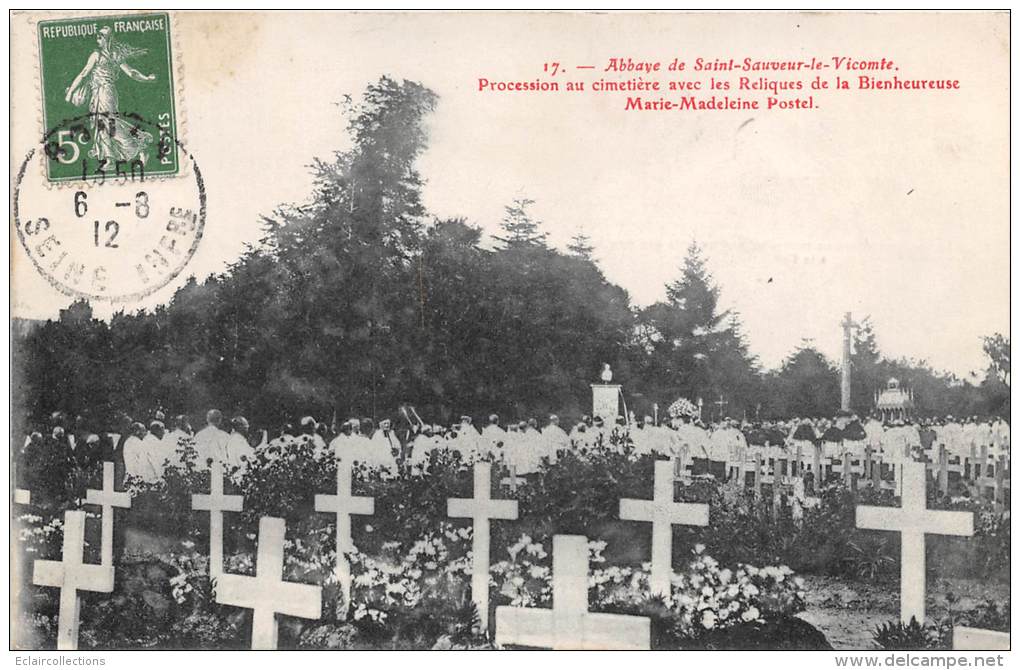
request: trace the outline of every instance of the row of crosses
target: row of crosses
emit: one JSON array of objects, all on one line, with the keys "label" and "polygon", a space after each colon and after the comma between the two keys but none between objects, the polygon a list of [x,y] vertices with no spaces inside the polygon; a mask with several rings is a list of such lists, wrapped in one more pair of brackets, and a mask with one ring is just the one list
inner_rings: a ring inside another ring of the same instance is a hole
[{"label": "row of crosses", "polygon": [[[553,601],[551,610],[501,606],[496,608],[495,644],[564,649],[650,649],[650,618],[589,612],[587,537],[574,535],[553,536]],[[242,496],[224,494],[222,464],[212,464],[210,494],[193,495],[193,508],[210,511],[210,575],[216,578],[216,602],[253,610],[252,649],[277,648],[278,614],[314,619],[321,617],[322,587],[283,581],[285,520],[271,517],[260,518],[255,577],[223,572],[223,512],[243,510]],[[77,648],[81,591],[112,592],[114,586],[113,545],[113,507],[130,508],[129,494],[114,490],[113,463],[104,463],[103,490],[88,490],[86,502],[102,506],[102,557],[100,565],[83,563],[85,512],[64,512],[63,561],[35,561],[33,583],[61,589],[57,647],[69,651]],[[924,535],[933,534],[969,536],[973,534],[973,513],[926,509],[926,476],[924,463],[905,463],[900,508],[857,506],[856,524],[859,528],[901,532],[901,619],[907,624],[912,617],[924,622]],[[674,502],[673,462],[656,460],[652,500],[621,499],[620,519],[652,523],[651,592],[668,597],[672,572],[672,525],[708,526],[709,505]],[[491,464],[481,461],[474,465],[474,497],[448,499],[448,517],[471,519],[473,524],[472,600],[476,604],[483,630],[488,630],[490,521],[518,519],[518,501],[491,498]],[[374,514],[374,498],[352,495],[350,464],[338,459],[336,495],[315,495],[315,510],[336,514],[337,576],[347,604],[350,600],[352,580],[346,553],[352,551],[351,516]]]}]

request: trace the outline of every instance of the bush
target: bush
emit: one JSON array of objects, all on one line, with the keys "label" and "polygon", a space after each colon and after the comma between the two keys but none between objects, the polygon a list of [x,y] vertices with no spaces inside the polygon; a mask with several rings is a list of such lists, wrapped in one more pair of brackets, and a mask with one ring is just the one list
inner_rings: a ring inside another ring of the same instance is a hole
[{"label": "bush", "polygon": [[880,649],[889,650],[935,650],[948,648],[945,643],[942,628],[932,623],[922,624],[912,617],[908,625],[898,621],[888,622],[877,627],[874,632],[874,639],[876,644]]}]

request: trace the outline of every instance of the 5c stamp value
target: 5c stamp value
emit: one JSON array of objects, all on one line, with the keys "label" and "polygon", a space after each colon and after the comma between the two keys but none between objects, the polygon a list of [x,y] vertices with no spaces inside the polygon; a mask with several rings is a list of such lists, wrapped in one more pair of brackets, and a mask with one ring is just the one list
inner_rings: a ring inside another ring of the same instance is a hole
[{"label": "5c stamp value", "polygon": [[[167,13],[147,13],[41,21],[38,25],[40,80],[43,126],[48,131],[60,127],[56,135],[50,138],[46,154],[46,178],[52,182],[100,180],[119,173],[143,173],[148,177],[176,175],[181,172],[170,20]],[[74,117],[84,121],[73,128],[66,122]],[[148,125],[137,123],[141,118],[149,121]]]},{"label": "5c stamp value", "polygon": [[[178,135],[170,16],[165,13],[138,13],[39,21],[38,29],[44,134],[21,162],[14,185],[13,212],[17,236],[35,269],[58,291],[77,298],[130,305],[168,285],[189,264],[202,238],[207,210],[205,185],[194,155],[184,147]],[[44,168],[42,176],[28,167],[41,161]]]}]

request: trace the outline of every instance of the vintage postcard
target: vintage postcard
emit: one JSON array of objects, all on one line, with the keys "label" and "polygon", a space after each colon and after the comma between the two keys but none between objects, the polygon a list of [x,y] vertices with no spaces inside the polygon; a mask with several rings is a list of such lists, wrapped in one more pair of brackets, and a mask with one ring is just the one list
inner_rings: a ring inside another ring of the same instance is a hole
[{"label": "vintage postcard", "polygon": [[[1008,12],[321,12],[317,11],[14,11],[10,18],[11,359],[10,402],[10,650],[16,657],[53,649],[95,661],[111,650],[524,650],[823,651],[845,666],[863,651],[893,667],[953,649],[970,665],[1001,665],[1010,646],[1010,16]],[[768,652],[753,662],[781,664]]]}]

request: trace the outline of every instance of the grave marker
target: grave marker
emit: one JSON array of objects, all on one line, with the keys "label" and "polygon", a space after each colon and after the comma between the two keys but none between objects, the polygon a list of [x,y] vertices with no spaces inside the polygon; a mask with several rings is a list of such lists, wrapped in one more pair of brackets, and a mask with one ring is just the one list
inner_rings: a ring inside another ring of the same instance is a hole
[{"label": "grave marker", "polygon": [[252,633],[251,643],[252,649],[276,649],[278,645],[278,626],[276,613],[316,620],[321,617],[322,599],[322,590],[320,586],[283,581],[285,522],[283,518],[261,517],[259,524],[256,576],[252,577],[227,573],[220,574],[216,582],[216,603],[245,608],[253,610]]},{"label": "grave marker", "polygon": [[83,563],[85,520],[87,514],[83,511],[65,511],[64,518],[62,561],[36,560],[34,564],[33,584],[60,588],[60,600],[58,617],[57,648],[61,650],[76,650],[78,646],[80,603],[79,591],[112,592],[114,587],[114,568],[112,564],[99,565]]},{"label": "grave marker", "polygon": [[926,506],[926,469],[923,463],[909,462],[902,466],[902,491],[900,508],[880,507],[858,505],[856,511],[856,524],[858,528],[876,530],[897,531],[901,533],[901,621],[908,624],[912,618],[923,624],[925,613],[925,534],[935,534],[969,536],[973,535],[973,513],[967,512],[928,510]]},{"label": "grave marker", "polygon": [[192,507],[196,510],[208,510],[210,514],[210,561],[209,572],[211,577],[215,577],[223,572],[223,550],[224,546],[223,527],[223,511],[240,512],[243,508],[243,496],[237,495],[225,495],[223,489],[223,464],[217,460],[213,460],[210,466],[210,494],[192,494]]},{"label": "grave marker", "polygon": [[119,492],[115,491],[114,477],[115,470],[113,462],[103,462],[103,490],[87,489],[86,494],[86,503],[102,506],[102,530],[101,565],[112,565],[114,538],[114,507],[131,508],[131,498],[127,492]]},{"label": "grave marker", "polygon": [[596,650],[609,649],[648,650],[650,646],[650,619],[646,617],[588,612],[588,550],[586,536],[556,535],[553,540],[553,598],[552,609],[539,609],[502,606],[496,608],[496,645],[515,645],[562,650]]},{"label": "grave marker", "polygon": [[474,481],[473,498],[453,498],[448,500],[448,516],[458,518],[473,518],[472,560],[472,598],[477,607],[483,632],[488,630],[490,543],[490,519],[518,519],[518,501],[491,499],[491,464],[487,462],[475,462],[474,467]]},{"label": "grave marker", "polygon": [[672,524],[706,526],[709,519],[709,506],[705,504],[675,502],[671,462],[659,460],[655,463],[653,500],[625,499],[620,500],[620,518],[624,520],[639,521],[650,521],[652,525],[652,538],[650,586],[652,593],[666,595],[670,594],[670,582],[672,571]]},{"label": "grave marker", "polygon": [[335,573],[344,597],[344,607],[349,606],[351,602],[352,580],[350,565],[347,555],[355,549],[351,532],[351,515],[374,515],[374,497],[352,496],[352,466],[349,460],[342,459],[337,449],[337,495],[315,494],[315,511],[332,513],[336,515],[336,560]]}]

